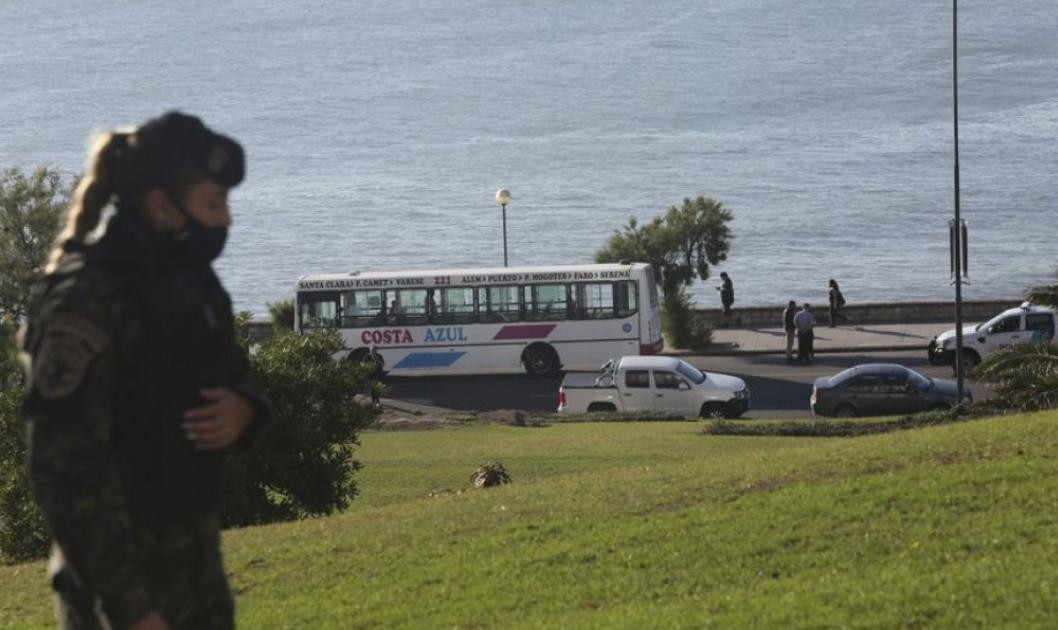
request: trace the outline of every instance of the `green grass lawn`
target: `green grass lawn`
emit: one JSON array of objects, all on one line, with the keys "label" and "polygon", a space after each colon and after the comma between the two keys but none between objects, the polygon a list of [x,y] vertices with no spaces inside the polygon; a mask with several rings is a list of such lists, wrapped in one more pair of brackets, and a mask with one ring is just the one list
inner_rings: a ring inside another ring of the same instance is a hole
[{"label": "green grass lawn", "polygon": [[[1058,412],[980,420],[857,438],[797,438],[702,436],[702,422],[567,424],[532,429],[490,425],[417,432],[374,432],[363,435],[361,495],[347,512],[327,518],[227,532],[224,545],[242,627],[599,627],[752,626],[761,627],[1054,626],[1058,611]],[[51,621],[42,563],[0,568],[0,627],[42,627]],[[502,461],[515,482],[493,490],[466,491],[473,468],[489,459]]]}]

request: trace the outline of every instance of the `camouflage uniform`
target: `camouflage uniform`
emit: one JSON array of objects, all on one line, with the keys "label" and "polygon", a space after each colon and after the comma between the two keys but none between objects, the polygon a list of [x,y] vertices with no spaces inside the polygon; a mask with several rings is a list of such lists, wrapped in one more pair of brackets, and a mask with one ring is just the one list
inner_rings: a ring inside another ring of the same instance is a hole
[{"label": "camouflage uniform", "polygon": [[33,301],[21,342],[29,382],[23,408],[29,424],[30,472],[34,491],[55,540],[48,572],[57,595],[58,622],[65,628],[125,627],[154,609],[174,628],[232,628],[234,607],[222,566],[219,547],[219,506],[223,452],[195,450],[181,427],[183,411],[203,404],[197,392],[204,387],[228,387],[248,397],[257,413],[240,442],[250,442],[269,417],[267,404],[248,382],[246,356],[235,343],[230,300],[209,266],[176,269],[154,256],[147,237],[123,215],[119,212],[98,244],[67,252],[54,272],[46,278]]}]

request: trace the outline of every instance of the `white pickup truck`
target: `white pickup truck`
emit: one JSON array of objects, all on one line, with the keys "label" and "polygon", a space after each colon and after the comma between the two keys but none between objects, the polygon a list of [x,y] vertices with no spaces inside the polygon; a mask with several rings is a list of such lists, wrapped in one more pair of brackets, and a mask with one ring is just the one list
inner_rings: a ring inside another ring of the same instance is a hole
[{"label": "white pickup truck", "polygon": [[[996,350],[1018,344],[1036,341],[1057,342],[1055,332],[1058,327],[1058,313],[1052,308],[1025,303],[1018,307],[1006,310],[986,322],[963,328],[963,338],[964,365],[971,369]],[[929,343],[928,352],[930,363],[937,365],[946,364],[954,365],[956,336],[955,328],[934,337]]]},{"label": "white pickup truck", "polygon": [[656,356],[625,356],[602,365],[600,373],[568,373],[559,388],[559,413],[612,412],[659,414],[687,417],[714,417],[737,418],[750,408],[750,392],[742,378],[716,373],[704,373],[686,362],[672,357]]}]

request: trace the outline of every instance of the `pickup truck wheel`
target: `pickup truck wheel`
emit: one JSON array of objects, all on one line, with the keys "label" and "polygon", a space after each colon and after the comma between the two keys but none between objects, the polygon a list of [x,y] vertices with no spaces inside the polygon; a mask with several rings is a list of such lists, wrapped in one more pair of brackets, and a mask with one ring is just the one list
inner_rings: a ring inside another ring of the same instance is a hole
[{"label": "pickup truck wheel", "polygon": [[558,373],[560,366],[558,357],[554,350],[549,346],[545,344],[533,344],[526,348],[523,354],[523,365],[528,375],[536,377],[552,375]]},{"label": "pickup truck wheel", "polygon": [[742,413],[741,411],[737,409],[737,404],[736,406],[733,402],[725,405],[725,418],[730,419],[737,419],[741,417]]},{"label": "pickup truck wheel", "polygon": [[723,403],[713,402],[708,402],[702,405],[700,412],[700,417],[708,419],[716,420],[725,418],[727,416],[725,406]]},{"label": "pickup truck wheel", "polygon": [[[968,376],[973,374],[974,369],[981,361],[980,357],[975,351],[964,349],[960,355],[960,359],[962,363],[963,373]],[[955,370],[953,365],[953,373],[957,373]]]},{"label": "pickup truck wheel", "polygon": [[591,403],[588,407],[587,412],[591,413],[598,412],[615,412],[616,408],[613,404],[609,403]]}]

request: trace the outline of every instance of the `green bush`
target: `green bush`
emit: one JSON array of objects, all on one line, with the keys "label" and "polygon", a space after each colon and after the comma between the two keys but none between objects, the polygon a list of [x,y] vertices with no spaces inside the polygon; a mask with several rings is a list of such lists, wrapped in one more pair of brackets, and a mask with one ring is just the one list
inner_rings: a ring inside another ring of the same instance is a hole
[{"label": "green bush", "polygon": [[328,330],[305,335],[277,334],[255,347],[250,357],[252,372],[273,406],[274,420],[253,449],[237,452],[229,460],[225,478],[225,525],[248,525],[331,513],[346,507],[357,493],[352,475],[361,465],[353,457],[359,431],[374,419],[376,411],[355,401],[355,395],[366,387],[368,376],[366,368],[353,362],[333,360],[344,344],[336,331]]},{"label": "green bush", "polygon": [[[249,525],[326,514],[345,508],[357,492],[352,476],[360,466],[353,456],[359,430],[373,419],[376,412],[353,399],[366,383],[366,369],[350,362],[337,362],[332,357],[343,346],[337,332],[327,331],[308,335],[280,334],[265,341],[251,355],[251,368],[257,382],[274,407],[274,419],[253,449],[233,451],[224,476],[225,510],[225,526]],[[21,394],[21,373],[13,361],[10,326],[0,332],[5,352],[0,355],[0,555],[6,563],[43,556],[50,541],[46,526],[32,498],[26,468],[26,449],[24,425],[17,411]]]},{"label": "green bush", "polygon": [[48,547],[49,537],[43,519],[32,498],[26,466],[26,450],[25,427],[18,413],[22,387],[22,374],[15,361],[13,337],[14,326],[10,318],[0,318],[0,557],[6,562],[20,561],[44,555]]},{"label": "green bush", "polygon": [[975,375],[979,380],[994,384],[995,398],[990,402],[995,406],[999,406],[1014,410],[1032,411],[1052,408],[1058,406],[1058,345],[1045,342],[1037,342],[1018,345],[1002,349],[992,354],[976,368]]},{"label": "green bush", "polygon": [[935,426],[968,420],[979,416],[972,407],[957,406],[950,409],[929,411],[887,419],[842,419],[814,418],[803,420],[785,420],[777,421],[747,420],[735,421],[719,419],[709,422],[701,433],[707,435],[765,436],[780,437],[856,437],[896,431]]},{"label": "green bush", "polygon": [[692,299],[683,288],[670,293],[663,294],[662,303],[662,313],[663,329],[670,335],[668,340],[675,348],[686,349],[700,349],[709,345],[712,340],[712,330],[703,318],[697,316]]}]

